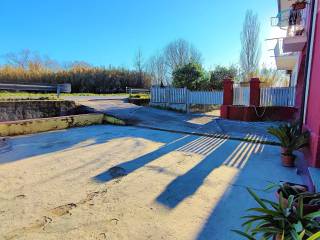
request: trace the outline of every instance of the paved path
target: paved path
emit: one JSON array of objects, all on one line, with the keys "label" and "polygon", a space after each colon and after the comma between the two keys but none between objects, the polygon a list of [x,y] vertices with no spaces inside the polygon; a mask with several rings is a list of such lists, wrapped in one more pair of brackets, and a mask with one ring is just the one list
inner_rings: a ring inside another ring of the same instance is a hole
[{"label": "paved path", "polygon": [[300,183],[301,179],[296,174],[294,169],[282,167],[280,163],[280,147],[224,139],[166,132],[127,126],[99,125],[11,138],[12,151],[0,155],[0,210],[0,239],[38,240],[47,239],[82,239],[95,240],[99,239],[134,240],[160,239],[175,240],[179,239],[188,240],[237,240],[242,239],[229,230],[234,229],[241,229],[242,216],[246,214],[245,209],[258,206],[247,193],[246,186],[254,189],[261,197],[275,200],[274,192],[264,193],[263,189],[271,182],[287,181]]},{"label": "paved path", "polygon": [[143,127],[188,133],[211,135],[216,135],[216,134],[230,137],[236,139],[246,139],[254,141],[273,142],[279,142],[275,138],[267,133],[267,129],[268,127],[277,125],[277,123],[271,122],[257,122],[253,123],[227,120],[214,116],[203,114],[188,114],[158,109],[150,107],[143,107],[128,103],[125,98],[119,98],[97,99],[93,99],[87,98],[78,102],[82,104],[93,108],[97,111],[101,111],[127,121],[133,125]]}]

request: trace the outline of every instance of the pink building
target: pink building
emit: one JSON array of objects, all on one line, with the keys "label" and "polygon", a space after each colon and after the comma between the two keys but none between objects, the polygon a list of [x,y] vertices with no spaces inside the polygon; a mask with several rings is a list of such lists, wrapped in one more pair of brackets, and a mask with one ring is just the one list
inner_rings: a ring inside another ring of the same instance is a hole
[{"label": "pink building", "polygon": [[310,166],[316,167],[320,168],[320,15],[320,0],[310,0],[306,1],[300,0],[278,0],[278,7],[279,11],[277,17],[273,19],[272,23],[286,32],[286,36],[278,40],[275,50],[274,49],[277,68],[280,70],[286,70],[290,77],[290,85],[296,88],[296,98],[295,105],[298,110],[298,117],[303,124],[304,128],[310,131],[311,135],[311,142],[309,150],[305,154]]}]

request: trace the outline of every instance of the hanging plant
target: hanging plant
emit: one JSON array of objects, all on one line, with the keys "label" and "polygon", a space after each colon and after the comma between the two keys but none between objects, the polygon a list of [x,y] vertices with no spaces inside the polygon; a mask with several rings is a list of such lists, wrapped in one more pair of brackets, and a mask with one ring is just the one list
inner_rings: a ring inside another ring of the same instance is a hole
[{"label": "hanging plant", "polygon": [[306,6],[307,2],[305,0],[303,1],[298,1],[293,4],[292,3],[292,8],[295,10],[301,10],[306,8]]}]

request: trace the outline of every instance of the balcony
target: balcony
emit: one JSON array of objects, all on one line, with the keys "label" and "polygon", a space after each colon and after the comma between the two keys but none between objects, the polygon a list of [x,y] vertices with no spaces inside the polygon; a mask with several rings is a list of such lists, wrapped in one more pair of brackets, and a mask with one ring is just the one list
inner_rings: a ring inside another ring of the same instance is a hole
[{"label": "balcony", "polygon": [[297,9],[295,8],[297,7],[289,6],[285,9],[280,8],[278,13],[276,17],[272,17],[271,20],[271,25],[274,26],[281,27],[279,28],[285,29],[293,25],[301,25],[305,26],[308,7]]},{"label": "balcony", "polygon": [[298,59],[298,53],[293,52],[287,53],[286,54],[283,50],[283,44],[284,39],[278,39],[277,43],[274,50],[274,53],[276,65],[278,70],[293,70],[295,67],[297,63]]},{"label": "balcony", "polygon": [[307,42],[307,37],[304,33],[303,35],[291,36],[289,36],[283,39],[283,52],[285,53],[294,52],[298,52],[303,50]]}]

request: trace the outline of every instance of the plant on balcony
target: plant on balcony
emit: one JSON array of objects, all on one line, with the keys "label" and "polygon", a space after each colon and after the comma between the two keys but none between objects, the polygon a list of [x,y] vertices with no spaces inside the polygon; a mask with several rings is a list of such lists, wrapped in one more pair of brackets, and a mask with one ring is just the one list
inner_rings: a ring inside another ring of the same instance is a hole
[{"label": "plant on balcony", "polygon": [[292,3],[292,8],[295,10],[301,10],[306,8],[307,1],[305,0],[299,0],[301,1],[296,1],[293,5]]},{"label": "plant on balcony", "polygon": [[232,230],[236,233],[250,240],[262,239],[269,240],[267,239],[286,240],[309,240],[318,239],[320,228],[320,223],[316,221],[316,218],[320,217],[320,211],[309,214],[305,214],[303,211],[303,203],[302,198],[299,198],[297,206],[294,206],[294,196],[289,196],[287,204],[284,204],[284,199],[281,192],[278,202],[274,202],[264,199],[258,197],[252,190],[248,188],[250,194],[261,207],[248,209],[246,212],[253,213],[243,217],[246,221],[242,225],[246,231]]},{"label": "plant on balcony", "polygon": [[281,159],[282,157],[282,165],[288,167],[293,167],[294,165],[295,156],[292,151],[298,150],[308,145],[309,141],[309,132],[305,131],[306,132],[301,132],[300,128],[299,123],[295,123],[293,124],[287,123],[289,124],[283,124],[278,127],[270,127],[267,132],[275,136],[280,142],[280,144],[282,148]]},{"label": "plant on balcony", "polygon": [[307,213],[315,212],[320,210],[320,193],[316,193],[308,191],[308,187],[304,185],[296,184],[288,182],[282,182],[284,183],[276,184],[272,183],[267,187],[267,191],[269,189],[277,188],[276,195],[279,199],[279,197],[281,193],[284,199],[286,205],[287,203],[288,205],[288,200],[290,196],[294,197],[293,201],[293,205],[297,207],[299,198],[301,197],[303,201],[304,207],[304,212]]}]

